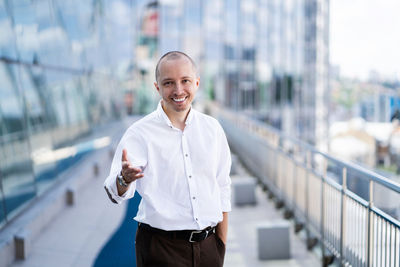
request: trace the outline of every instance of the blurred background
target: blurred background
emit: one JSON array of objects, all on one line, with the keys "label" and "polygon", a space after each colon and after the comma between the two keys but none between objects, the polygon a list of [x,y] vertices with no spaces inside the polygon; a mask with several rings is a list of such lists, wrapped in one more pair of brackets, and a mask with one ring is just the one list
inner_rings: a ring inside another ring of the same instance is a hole
[{"label": "blurred background", "polygon": [[190,55],[200,66],[201,86],[195,105],[211,100],[224,107],[244,114],[280,130],[283,134],[300,139],[327,153],[376,171],[398,183],[400,171],[400,37],[399,0],[355,0],[161,0],[157,1],[135,0],[0,0],[0,228],[4,227],[61,179],[59,174],[77,163],[91,151],[110,145],[110,138],[91,138],[102,127],[130,116],[147,114],[156,107],[159,98],[153,86],[155,65],[160,55],[171,50],[180,50]]}]

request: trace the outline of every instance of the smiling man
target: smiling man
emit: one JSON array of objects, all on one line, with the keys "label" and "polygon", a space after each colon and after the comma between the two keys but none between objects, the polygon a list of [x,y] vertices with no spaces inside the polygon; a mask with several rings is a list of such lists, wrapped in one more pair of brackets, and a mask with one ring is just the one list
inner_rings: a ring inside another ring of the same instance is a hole
[{"label": "smiling man", "polygon": [[216,120],[193,109],[192,104],[200,83],[196,65],[191,58],[182,52],[172,51],[162,56],[156,67],[156,78],[155,87],[162,98],[156,110],[133,124],[124,134],[116,150],[109,175],[104,184],[107,194],[115,204],[132,197],[136,190],[142,198],[135,220],[139,222],[138,230],[136,234],[136,258],[137,266],[172,266],[176,267],[203,266],[223,266],[228,223],[228,213],[231,209],[230,198],[230,187],[231,181],[229,176],[231,161],[229,148],[223,129]]}]

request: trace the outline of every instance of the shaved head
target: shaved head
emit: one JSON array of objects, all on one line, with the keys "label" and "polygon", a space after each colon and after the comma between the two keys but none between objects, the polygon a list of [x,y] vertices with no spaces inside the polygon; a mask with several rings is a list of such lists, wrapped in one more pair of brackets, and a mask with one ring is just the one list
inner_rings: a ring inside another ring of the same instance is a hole
[{"label": "shaved head", "polygon": [[182,58],[185,58],[189,60],[196,75],[197,75],[197,67],[194,61],[186,54],[182,52],[178,51],[170,51],[163,55],[159,60],[156,66],[155,75],[156,80],[158,83],[158,79],[160,75],[160,66],[163,60],[174,60]]}]

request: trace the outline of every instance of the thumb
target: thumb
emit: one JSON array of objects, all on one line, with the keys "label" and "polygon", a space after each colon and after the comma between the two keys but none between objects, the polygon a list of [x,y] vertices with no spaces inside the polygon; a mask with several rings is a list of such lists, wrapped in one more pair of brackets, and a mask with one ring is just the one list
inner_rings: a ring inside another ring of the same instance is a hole
[{"label": "thumb", "polygon": [[128,161],[127,150],[125,149],[123,149],[122,154],[122,161],[124,161],[128,162],[129,160]]}]

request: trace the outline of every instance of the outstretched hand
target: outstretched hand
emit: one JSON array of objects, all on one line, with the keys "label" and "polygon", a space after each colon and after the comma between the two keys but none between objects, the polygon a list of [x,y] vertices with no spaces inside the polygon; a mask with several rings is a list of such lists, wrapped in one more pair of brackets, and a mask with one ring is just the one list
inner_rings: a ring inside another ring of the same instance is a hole
[{"label": "outstretched hand", "polygon": [[130,183],[144,176],[141,169],[136,167],[133,167],[129,161],[127,154],[127,150],[125,149],[123,149],[122,154],[122,169],[121,174],[123,177],[125,181],[125,182]]}]

